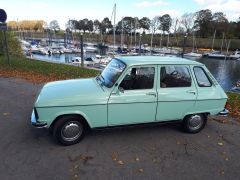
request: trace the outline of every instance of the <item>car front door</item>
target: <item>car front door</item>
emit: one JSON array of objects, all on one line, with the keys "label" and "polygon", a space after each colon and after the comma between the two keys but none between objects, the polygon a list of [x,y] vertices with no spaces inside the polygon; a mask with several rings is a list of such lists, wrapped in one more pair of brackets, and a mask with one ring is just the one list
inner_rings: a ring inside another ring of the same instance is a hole
[{"label": "car front door", "polygon": [[108,103],[108,124],[109,126],[129,124],[133,124],[150,122],[155,121],[156,110],[157,106],[157,95],[156,88],[157,66],[152,65],[150,66],[142,66],[130,67],[126,72],[125,76],[120,80],[119,85],[115,86],[115,87],[110,96]]},{"label": "car front door", "polygon": [[156,121],[161,121],[176,120],[181,119],[189,112],[194,108],[196,101],[197,96],[197,92],[196,87],[192,78],[191,79],[191,74],[190,67],[186,65],[165,65],[163,66],[159,66],[159,73],[160,71],[159,77],[160,83],[157,88],[158,92],[158,105],[157,110]]}]

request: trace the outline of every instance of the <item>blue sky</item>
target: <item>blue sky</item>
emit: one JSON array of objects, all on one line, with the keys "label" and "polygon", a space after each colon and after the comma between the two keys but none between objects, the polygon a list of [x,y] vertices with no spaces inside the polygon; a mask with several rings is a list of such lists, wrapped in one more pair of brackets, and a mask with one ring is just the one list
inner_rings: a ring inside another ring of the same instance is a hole
[{"label": "blue sky", "polygon": [[173,17],[181,17],[181,15],[187,12],[195,12],[199,10],[208,8],[213,12],[220,11],[225,13],[230,20],[236,20],[240,15],[240,0],[177,0],[109,0],[1,0],[0,8],[5,10],[8,15],[8,21],[13,20],[38,19],[44,20],[49,23],[52,20],[56,19],[60,24],[63,29],[68,19],[75,19],[77,20],[85,18],[92,19],[92,20],[97,19],[101,20],[105,17],[111,18],[111,14],[113,9],[114,2],[117,4],[117,21],[121,19],[121,17],[126,16],[131,16],[140,18],[146,16],[150,18],[168,13]]}]

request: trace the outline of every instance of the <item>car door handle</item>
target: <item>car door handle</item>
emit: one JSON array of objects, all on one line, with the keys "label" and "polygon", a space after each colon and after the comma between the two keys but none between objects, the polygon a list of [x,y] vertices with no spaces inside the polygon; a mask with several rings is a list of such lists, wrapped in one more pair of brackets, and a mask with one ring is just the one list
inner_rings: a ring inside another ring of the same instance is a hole
[{"label": "car door handle", "polygon": [[187,93],[197,94],[196,93],[196,91],[194,90],[188,90]]},{"label": "car door handle", "polygon": [[145,94],[148,95],[156,97],[156,93],[154,92],[150,92]]}]

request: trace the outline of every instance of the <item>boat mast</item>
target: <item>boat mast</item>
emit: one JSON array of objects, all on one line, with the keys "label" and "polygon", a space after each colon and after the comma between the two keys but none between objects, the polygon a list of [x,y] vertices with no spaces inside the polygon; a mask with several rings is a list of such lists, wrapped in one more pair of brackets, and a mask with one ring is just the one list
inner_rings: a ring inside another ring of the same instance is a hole
[{"label": "boat mast", "polygon": [[195,41],[194,32],[193,30],[193,36],[192,40],[193,38],[193,43],[192,52],[194,52],[194,45]]},{"label": "boat mast", "polygon": [[214,42],[215,40],[216,30],[215,30],[212,43],[212,52],[213,50]]},{"label": "boat mast", "polygon": [[122,18],[122,24],[121,37],[121,48],[123,51],[123,16]]},{"label": "boat mast", "polygon": [[112,14],[114,24],[113,27],[113,47],[115,50],[116,40],[115,36],[116,26],[116,4],[115,2]]},{"label": "boat mast", "polygon": [[223,32],[223,36],[221,46],[221,54],[222,52],[223,44],[225,36],[225,32]]},{"label": "boat mast", "polygon": [[131,30],[130,43],[130,49],[132,49],[132,21],[131,23]]}]

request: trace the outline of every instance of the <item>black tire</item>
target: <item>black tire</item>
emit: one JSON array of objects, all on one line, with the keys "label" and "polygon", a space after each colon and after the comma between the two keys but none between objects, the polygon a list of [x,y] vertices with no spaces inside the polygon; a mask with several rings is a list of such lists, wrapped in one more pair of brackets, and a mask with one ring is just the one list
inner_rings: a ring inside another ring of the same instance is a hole
[{"label": "black tire", "polygon": [[85,130],[84,125],[79,117],[72,115],[67,115],[69,116],[64,116],[58,119],[53,128],[53,134],[57,141],[63,145],[72,145],[78,143],[83,138]]},{"label": "black tire", "polygon": [[186,132],[191,133],[197,133],[201,131],[205,126],[207,121],[207,116],[203,114],[194,114],[190,115],[187,115],[183,120],[183,127]]}]

